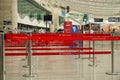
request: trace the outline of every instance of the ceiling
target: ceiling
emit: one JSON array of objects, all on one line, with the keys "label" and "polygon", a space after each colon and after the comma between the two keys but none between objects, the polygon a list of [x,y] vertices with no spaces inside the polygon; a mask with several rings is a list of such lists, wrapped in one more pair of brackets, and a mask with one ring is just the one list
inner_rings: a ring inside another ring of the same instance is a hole
[{"label": "ceiling", "polygon": [[70,8],[70,12],[74,11],[86,14],[91,14],[94,16],[92,17],[97,17],[108,18],[110,16],[120,16],[120,0],[34,0],[36,1],[40,4],[44,4],[44,6],[46,5],[50,6],[66,8],[66,6],[69,6]]}]

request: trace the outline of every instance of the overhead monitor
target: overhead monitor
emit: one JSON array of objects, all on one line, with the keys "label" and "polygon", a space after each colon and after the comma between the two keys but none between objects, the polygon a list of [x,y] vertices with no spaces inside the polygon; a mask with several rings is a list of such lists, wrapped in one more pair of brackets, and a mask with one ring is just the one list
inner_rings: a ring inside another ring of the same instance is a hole
[{"label": "overhead monitor", "polygon": [[52,21],[52,15],[44,15],[44,21]]},{"label": "overhead monitor", "polygon": [[103,22],[103,18],[94,18],[94,22]]},{"label": "overhead monitor", "polygon": [[109,17],[108,20],[108,22],[120,22],[120,17]]}]

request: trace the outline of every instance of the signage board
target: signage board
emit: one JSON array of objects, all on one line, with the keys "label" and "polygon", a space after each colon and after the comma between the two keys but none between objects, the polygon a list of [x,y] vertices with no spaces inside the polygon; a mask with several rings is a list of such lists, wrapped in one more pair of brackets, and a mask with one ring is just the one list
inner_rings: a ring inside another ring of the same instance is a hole
[{"label": "signage board", "polygon": [[120,17],[109,17],[108,20],[108,22],[120,22]]},{"label": "signage board", "polygon": [[65,22],[64,23],[64,33],[71,33],[72,31],[72,22],[71,21],[67,21]]},{"label": "signage board", "polygon": [[103,22],[103,18],[94,18],[94,22]]}]

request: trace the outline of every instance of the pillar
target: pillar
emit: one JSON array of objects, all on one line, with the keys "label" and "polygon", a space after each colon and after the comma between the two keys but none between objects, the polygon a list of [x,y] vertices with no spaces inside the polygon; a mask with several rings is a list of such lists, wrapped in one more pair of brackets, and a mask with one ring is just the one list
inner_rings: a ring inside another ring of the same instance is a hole
[{"label": "pillar", "polygon": [[[17,0],[0,0],[0,27],[6,26],[4,27],[8,28],[9,27],[11,29],[15,29],[13,28],[17,26]],[[4,21],[9,21],[13,24],[10,24],[4,25]]]},{"label": "pillar", "polygon": [[17,12],[18,14],[17,9],[17,0],[12,0],[12,27],[13,25],[12,29],[16,29],[15,28],[17,29],[17,21],[18,17]]},{"label": "pillar", "polygon": [[53,32],[54,32],[55,29],[58,29],[59,25],[59,15],[60,13],[58,8],[53,8],[52,16],[53,20],[53,24],[51,26],[50,31]]}]

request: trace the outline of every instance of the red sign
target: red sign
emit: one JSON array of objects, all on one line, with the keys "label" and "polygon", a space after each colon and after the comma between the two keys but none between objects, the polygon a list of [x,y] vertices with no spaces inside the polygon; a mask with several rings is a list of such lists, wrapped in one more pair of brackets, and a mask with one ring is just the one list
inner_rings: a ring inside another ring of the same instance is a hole
[{"label": "red sign", "polygon": [[70,21],[66,21],[68,22],[64,22],[64,33],[71,33],[72,29],[72,22]]}]

